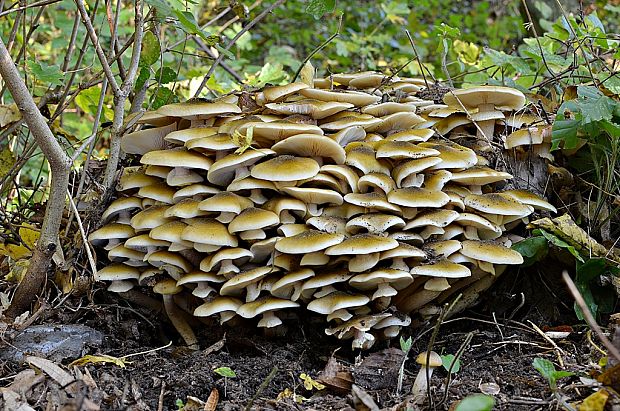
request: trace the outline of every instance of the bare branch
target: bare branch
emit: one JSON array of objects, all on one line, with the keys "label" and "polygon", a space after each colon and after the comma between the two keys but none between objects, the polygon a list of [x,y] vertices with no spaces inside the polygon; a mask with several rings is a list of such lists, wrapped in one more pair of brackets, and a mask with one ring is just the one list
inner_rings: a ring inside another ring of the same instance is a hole
[{"label": "bare branch", "polygon": [[[224,48],[225,50],[229,50],[238,40],[241,36],[247,32],[276,8],[282,4],[287,0],[277,0],[257,16],[235,35]],[[221,53],[212,65],[207,73],[204,77],[200,85],[194,95],[194,97],[198,97],[202,90],[213,73],[216,67],[220,64],[224,57],[224,53]]]},{"label": "bare branch", "polygon": [[0,38],[0,72],[9,90],[32,134],[37,143],[49,162],[51,173],[50,192],[40,236],[33,253],[27,272],[17,288],[10,307],[7,311],[6,315],[13,318],[27,310],[33,300],[42,290],[46,279],[47,268],[55,251],[59,246],[58,241],[58,235],[65,206],[65,198],[69,180],[70,160],[56,139],[34,101],[13,62],[2,40]]}]

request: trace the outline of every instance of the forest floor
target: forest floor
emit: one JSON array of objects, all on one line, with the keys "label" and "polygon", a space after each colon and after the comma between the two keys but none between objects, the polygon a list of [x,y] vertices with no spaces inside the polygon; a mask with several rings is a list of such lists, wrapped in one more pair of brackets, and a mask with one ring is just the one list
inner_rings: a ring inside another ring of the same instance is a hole
[{"label": "forest floor", "polygon": [[[455,354],[471,333],[471,340],[463,352],[459,371],[453,375],[446,390],[447,371],[440,368],[433,373],[431,391],[433,404],[413,405],[410,389],[419,367],[413,359],[427,348],[434,326],[403,330],[403,336],[412,336],[413,344],[405,367],[403,387],[399,395],[396,391],[399,370],[403,357],[398,341],[377,343],[369,352],[355,353],[345,344],[323,334],[321,324],[312,317],[289,322],[286,336],[267,339],[253,327],[222,328],[215,324],[202,326],[197,331],[203,349],[194,352],[168,344],[171,338],[177,344],[178,337],[172,328],[155,313],[142,310],[99,289],[90,305],[69,299],[56,308],[44,310],[35,323],[56,326],[63,324],[81,324],[99,331],[105,336],[100,344],[87,346],[77,357],[47,361],[31,357],[21,361],[6,356],[17,333],[5,325],[0,346],[0,409],[13,410],[27,402],[33,409],[64,410],[177,410],[211,410],[215,399],[204,405],[215,388],[219,395],[217,410],[272,409],[285,410],[304,409],[323,410],[368,409],[405,410],[428,409],[446,410],[468,395],[483,392],[494,395],[497,410],[544,410],[561,408],[548,383],[531,365],[537,356],[552,361],[558,369],[574,372],[574,376],[558,380],[559,394],[568,404],[581,400],[594,392],[591,377],[602,355],[574,316],[572,306],[555,276],[522,271],[504,275],[476,308],[464,312],[442,323],[432,349],[442,354]],[[134,353],[143,353],[125,358],[124,367],[108,363],[69,367],[69,362],[84,354],[107,355],[120,358]],[[572,331],[568,337],[549,341],[534,328],[559,327]],[[300,378],[302,372],[328,386],[323,390],[306,391]],[[213,371],[219,367],[229,367],[237,375],[233,378],[223,378]],[[343,388],[348,382],[355,382],[355,389]]]}]

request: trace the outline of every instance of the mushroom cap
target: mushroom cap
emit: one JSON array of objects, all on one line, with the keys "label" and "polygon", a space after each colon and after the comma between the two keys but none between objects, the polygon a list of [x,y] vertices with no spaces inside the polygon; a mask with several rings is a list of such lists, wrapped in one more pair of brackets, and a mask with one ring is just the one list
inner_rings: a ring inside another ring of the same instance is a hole
[{"label": "mushroom cap", "polygon": [[490,214],[505,216],[527,216],[533,211],[533,207],[516,200],[512,196],[499,193],[488,193],[486,194],[470,194],[465,197],[464,202],[465,206],[471,209]]},{"label": "mushroom cap", "polygon": [[262,91],[264,97],[267,102],[275,102],[284,99],[288,96],[301,90],[309,87],[308,85],[302,82],[295,82],[279,86],[275,86],[265,87]]},{"label": "mushroom cap", "polygon": [[466,213],[460,213],[459,215],[455,220],[459,225],[468,226],[472,226],[478,229],[492,231],[498,233],[502,232],[501,228],[494,224],[490,221],[484,217],[477,214],[464,212]]},{"label": "mushroom cap", "polygon": [[370,105],[362,108],[361,112],[365,114],[369,114],[376,117],[381,117],[392,114],[402,112],[416,112],[416,106],[412,104],[408,103],[385,102],[383,103]]},{"label": "mushroom cap", "polygon": [[525,97],[523,93],[513,88],[497,86],[481,86],[470,88],[450,91],[444,95],[443,102],[448,105],[461,108],[461,104],[468,109],[476,108],[482,105],[492,104],[496,108],[502,110],[517,110],[521,108],[525,105]]},{"label": "mushroom cap", "polygon": [[185,145],[189,141],[206,137],[217,134],[218,127],[200,127],[196,128],[192,128],[173,131],[168,134],[163,139],[174,144]]},{"label": "mushroom cap", "polygon": [[557,209],[552,205],[540,197],[528,190],[517,189],[510,190],[504,191],[501,194],[509,196],[518,201],[524,204],[530,205],[536,209],[540,209],[552,212],[557,214]]},{"label": "mushroom cap", "polygon": [[263,313],[270,311],[280,310],[282,309],[299,307],[299,303],[284,299],[271,296],[266,296],[251,302],[243,304],[242,306],[237,309],[237,314],[245,318],[252,318]]},{"label": "mushroom cap", "polygon": [[121,197],[113,201],[104,212],[101,217],[101,221],[105,222],[123,212],[127,212],[136,208],[141,209],[142,207],[140,198],[135,197]]},{"label": "mushroom cap", "polygon": [[422,250],[416,247],[409,244],[400,241],[398,247],[382,252],[380,256],[380,260],[390,259],[395,258],[409,258],[426,259],[427,257],[426,253]]},{"label": "mushroom cap", "polygon": [[399,112],[397,113],[390,114],[381,118],[382,122],[380,124],[371,126],[366,130],[378,133],[389,133],[391,132],[405,130],[413,128],[425,122],[426,120],[413,112]]},{"label": "mushroom cap", "polygon": [[306,224],[320,231],[331,233],[345,233],[345,227],[347,222],[345,218],[332,216],[315,216],[317,217],[312,217],[306,220]]},{"label": "mushroom cap", "polygon": [[456,182],[460,184],[473,185],[480,185],[491,184],[500,181],[511,179],[513,176],[509,173],[497,171],[487,167],[475,166],[462,171],[455,171],[451,173],[450,181]]},{"label": "mushroom cap", "polygon": [[166,278],[158,281],[152,288],[152,290],[154,293],[166,295],[171,295],[180,293],[184,288],[176,284],[176,280],[170,278]]},{"label": "mushroom cap", "polygon": [[[167,223],[153,228],[149,233],[149,237],[155,240],[160,240],[172,243],[179,243],[183,242],[181,236],[183,231],[187,225],[185,222],[178,220],[174,221],[171,221]],[[189,243],[191,248],[191,243]]]},{"label": "mushroom cap", "polygon": [[187,119],[202,119],[224,114],[230,114],[241,113],[241,109],[237,105],[221,102],[209,102],[198,100],[192,100],[182,103],[175,103],[162,106],[156,112],[162,115],[186,118]]},{"label": "mushroom cap", "polygon": [[129,266],[124,264],[117,263],[113,263],[99,270],[95,274],[95,281],[107,281],[130,280],[138,280],[140,276],[140,272],[138,268]]},{"label": "mushroom cap", "polygon": [[357,107],[365,106],[376,103],[381,100],[381,97],[372,95],[367,93],[350,91],[331,91],[320,89],[307,88],[300,91],[300,94],[306,97],[323,101],[343,102],[352,104]]},{"label": "mushroom cap", "polygon": [[183,240],[190,241],[194,243],[207,244],[221,246],[237,247],[238,243],[237,238],[231,235],[225,225],[214,219],[206,218],[194,218],[194,219],[185,220],[188,224],[183,231],[181,237]]},{"label": "mushroom cap", "polygon": [[426,157],[438,156],[440,152],[432,148],[425,147],[421,147],[413,143],[402,141],[396,141],[384,140],[378,147],[376,151],[376,158],[387,158],[399,160],[408,159],[418,159]]},{"label": "mushroom cap", "polygon": [[249,207],[244,210],[231,221],[228,226],[228,230],[232,234],[243,231],[257,230],[276,225],[280,223],[278,215],[270,211],[253,207]]},{"label": "mushroom cap", "polygon": [[471,275],[471,271],[467,267],[450,261],[445,259],[442,259],[431,264],[414,266],[410,271],[411,275],[429,276],[434,277],[457,278],[468,277]]},{"label": "mushroom cap", "polygon": [[441,227],[441,228],[445,227],[454,221],[459,215],[459,213],[453,210],[439,209],[433,209],[435,210],[430,210],[417,215],[405,225],[404,229],[408,230],[413,228],[429,226]]},{"label": "mushroom cap", "polygon": [[346,230],[350,233],[355,233],[365,228],[370,234],[381,234],[386,232],[393,227],[400,229],[405,226],[405,222],[401,217],[388,214],[371,213],[361,215],[349,220],[346,224]]},{"label": "mushroom cap", "polygon": [[296,157],[288,155],[281,155],[256,165],[252,169],[250,175],[255,178],[271,181],[281,181],[285,182],[301,180],[311,178],[319,173],[320,167],[316,161],[310,158]]},{"label": "mushroom cap", "polygon": [[175,203],[187,198],[191,198],[195,196],[202,198],[219,193],[221,191],[214,187],[203,184],[191,184],[191,185],[178,189],[173,196],[173,201]]},{"label": "mushroom cap", "polygon": [[434,277],[436,278],[431,278],[426,281],[423,288],[428,291],[439,292],[445,291],[451,287],[447,279],[442,277]]},{"label": "mushroom cap", "polygon": [[294,154],[303,157],[320,157],[326,159],[330,159],[337,164],[343,164],[345,160],[346,156],[345,150],[335,141],[329,137],[313,134],[299,134],[287,138],[278,142],[270,148],[279,154]]},{"label": "mushroom cap", "polygon": [[165,126],[153,128],[147,128],[131,133],[124,135],[121,139],[121,148],[125,153],[132,154],[138,154],[142,155],[154,150],[161,150],[166,147],[166,143],[164,137],[171,132],[175,131],[178,128],[176,122]]},{"label": "mushroom cap", "polygon": [[440,154],[438,156],[442,161],[436,165],[433,166],[432,169],[456,169],[469,168],[475,165],[478,160],[475,152],[468,148],[455,143],[441,142],[434,142],[426,141],[428,142],[418,143],[419,146],[430,148],[437,150]]},{"label": "mushroom cap", "polygon": [[379,161],[376,157],[374,149],[370,146],[366,145],[361,145],[355,146],[349,145],[347,147],[345,164],[356,168],[364,174],[374,172],[378,173],[389,174],[389,169],[384,162]]},{"label": "mushroom cap", "polygon": [[391,141],[404,141],[412,143],[424,142],[430,139],[434,134],[434,130],[430,129],[412,129],[408,130],[404,130],[400,131],[390,134],[386,137],[386,140]]},{"label": "mushroom cap", "polygon": [[[443,363],[441,356],[435,352],[431,351],[429,356],[427,352],[420,353],[416,358],[416,363],[421,365],[425,368],[427,366],[432,368],[441,366]],[[429,358],[427,363],[427,357]]]},{"label": "mushroom cap", "polygon": [[366,305],[370,300],[368,296],[357,294],[351,294],[337,291],[312,301],[307,306],[308,310],[327,315],[337,310],[358,307]]},{"label": "mushroom cap", "polygon": [[110,240],[117,239],[124,239],[129,238],[135,235],[134,227],[133,229],[130,225],[116,223],[112,223],[104,226],[91,233],[88,237],[90,243],[96,246],[102,245]]},{"label": "mushroom cap", "polygon": [[236,313],[237,309],[243,305],[242,301],[236,298],[230,297],[219,296],[211,300],[206,302],[195,309],[193,315],[199,317],[206,317],[215,314],[230,311],[232,311]]},{"label": "mushroom cap", "polygon": [[446,258],[462,249],[462,245],[460,241],[456,240],[445,240],[441,241],[431,242],[424,244],[424,249],[432,254],[433,257],[437,257]]},{"label": "mushroom cap", "polygon": [[214,212],[229,212],[238,214],[245,209],[253,206],[253,202],[249,199],[230,192],[220,192],[209,198],[201,201],[199,205],[199,210]]},{"label": "mushroom cap", "polygon": [[130,221],[131,226],[137,231],[149,230],[166,223],[171,221],[171,219],[164,216],[169,206],[152,206],[139,212],[132,217]]},{"label": "mushroom cap", "polygon": [[179,254],[168,251],[163,250],[159,250],[152,253],[148,255],[147,260],[149,264],[157,268],[162,267],[163,270],[167,266],[171,266],[176,267],[180,269],[186,273],[192,271],[192,265],[184,257]]},{"label": "mushroom cap", "polygon": [[275,250],[288,254],[305,254],[323,250],[334,245],[339,244],[343,241],[345,236],[343,234],[331,233],[327,233],[316,230],[309,230],[293,236],[279,239],[275,245]]},{"label": "mushroom cap", "polygon": [[283,187],[281,191],[293,197],[302,201],[307,204],[332,204],[339,205],[343,204],[343,197],[336,191],[329,189],[324,189],[309,187]]},{"label": "mushroom cap", "polygon": [[358,183],[358,188],[360,192],[364,192],[371,191],[377,189],[381,190],[386,194],[395,188],[395,183],[391,176],[386,174],[378,173],[370,173],[366,174],[359,178]]},{"label": "mushroom cap", "polygon": [[354,107],[354,105],[346,102],[327,102],[314,99],[306,99],[297,101],[282,103],[272,103],[266,104],[267,108],[280,114],[291,115],[306,115],[314,119],[322,119],[343,111]]},{"label": "mushroom cap", "polygon": [[247,286],[260,280],[272,272],[272,267],[258,267],[256,268],[240,272],[225,282],[219,291],[220,295],[231,295],[236,296],[240,295]]},{"label": "mushroom cap", "polygon": [[315,276],[315,272],[311,269],[307,268],[301,268],[290,272],[289,272],[276,281],[272,286],[270,291],[272,295],[282,298],[290,298],[293,286],[297,284],[301,288],[303,281]]},{"label": "mushroom cap", "polygon": [[226,134],[212,134],[204,137],[196,138],[189,140],[184,144],[187,149],[200,152],[212,152],[234,150],[238,148],[238,145],[233,142],[230,135]]},{"label": "mushroom cap", "polygon": [[[241,133],[246,133],[248,128],[252,127],[254,139],[270,142],[276,142],[297,134],[307,133],[323,135],[324,131],[319,127],[313,124],[293,123],[285,121],[273,121],[271,122],[247,122],[241,125],[237,130]],[[220,129],[221,133],[226,132]]]},{"label": "mushroom cap", "polygon": [[191,218],[207,214],[207,212],[199,209],[200,201],[189,198],[186,198],[168,207],[164,213],[164,217],[170,218],[175,217],[184,219]]},{"label": "mushroom cap", "polygon": [[370,209],[400,213],[401,209],[396,205],[391,203],[384,194],[376,192],[372,192],[368,193],[349,193],[344,196],[344,201],[350,204]]},{"label": "mushroom cap", "polygon": [[136,196],[147,199],[151,199],[157,202],[168,204],[173,204],[173,197],[176,191],[175,188],[169,186],[164,182],[158,182],[158,183],[141,187],[138,192]]},{"label": "mushroom cap", "polygon": [[326,249],[325,254],[328,255],[360,255],[385,251],[398,247],[398,241],[390,238],[371,234],[359,234],[344,240],[340,244],[334,245]]},{"label": "mushroom cap", "polygon": [[[183,168],[174,168],[169,171],[166,177],[166,183],[170,186],[176,187],[179,186],[185,186],[204,181],[203,177],[195,171],[189,169]],[[174,194],[173,196],[173,202],[174,200]]]},{"label": "mushroom cap", "polygon": [[117,186],[117,191],[124,191],[142,187],[158,183],[160,181],[158,178],[151,176],[145,174],[145,166],[139,166],[137,167],[128,167],[124,169]]},{"label": "mushroom cap", "polygon": [[187,284],[206,282],[221,283],[227,280],[225,278],[213,273],[201,271],[193,271],[186,274],[182,275],[176,284],[180,286]]},{"label": "mushroom cap", "polygon": [[201,270],[209,271],[225,260],[231,260],[236,264],[234,265],[240,266],[246,262],[254,256],[252,252],[248,250],[241,248],[236,247],[234,248],[228,248],[220,250],[214,254],[206,258],[201,262],[200,266]]},{"label": "mushroom cap", "polygon": [[389,193],[387,198],[390,203],[401,206],[414,208],[421,207],[437,208],[442,207],[450,201],[449,196],[441,191],[432,191],[427,189],[414,187],[407,187],[396,189]]},{"label": "mushroom cap", "polygon": [[242,167],[247,167],[254,164],[262,158],[275,154],[274,151],[267,149],[250,149],[241,154],[229,154],[214,162],[207,173],[207,179],[210,183],[222,186],[226,186],[232,182],[235,176],[235,170]]},{"label": "mushroom cap", "polygon": [[349,280],[349,284],[354,288],[366,291],[376,289],[381,284],[388,284],[392,287],[397,290],[403,289],[413,282],[413,278],[409,272],[396,269],[385,268],[372,271],[368,273],[360,274],[356,275]]},{"label": "mushroom cap", "polygon": [[141,158],[140,163],[148,165],[155,165],[173,167],[193,168],[196,169],[209,170],[213,162],[211,159],[199,153],[188,151],[182,147],[178,149],[174,149],[150,151],[144,154]]},{"label": "mushroom cap", "polygon": [[467,257],[477,260],[497,264],[522,264],[524,260],[522,255],[516,251],[494,242],[487,242],[472,240],[465,240],[462,244],[462,248],[460,252]]},{"label": "mushroom cap", "polygon": [[126,240],[124,244],[126,248],[136,250],[142,252],[147,252],[147,248],[152,247],[167,247],[171,244],[167,241],[157,240],[150,238],[148,234],[142,234],[130,238]]},{"label": "mushroom cap", "polygon": [[402,182],[408,177],[413,174],[415,174],[431,168],[436,165],[443,161],[438,157],[427,157],[405,161],[401,162],[392,169],[392,176],[396,184],[399,188],[402,187]]}]

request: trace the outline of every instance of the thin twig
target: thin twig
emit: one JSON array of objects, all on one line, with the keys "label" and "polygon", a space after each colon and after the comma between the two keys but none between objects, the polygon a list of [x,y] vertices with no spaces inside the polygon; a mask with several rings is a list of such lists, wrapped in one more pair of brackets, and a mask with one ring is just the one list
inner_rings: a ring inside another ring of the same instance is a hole
[{"label": "thin twig", "polygon": [[[268,7],[255,18],[250,22],[232,38],[229,42],[224,48],[225,50],[229,50],[238,40],[241,36],[247,32],[263,19],[276,8],[287,0],[278,0]],[[213,73],[215,69],[221,62],[225,56],[225,53],[220,53],[218,57],[212,65],[207,73],[204,77],[200,85],[194,95],[194,97],[198,97]]]},{"label": "thin twig", "polygon": [[300,74],[302,69],[311,58],[316,54],[322,50],[332,41],[339,36],[342,26],[343,20],[343,16],[341,13],[339,20],[337,31],[328,38],[321,44],[309,53],[306,57],[301,63],[294,76],[292,81],[295,82]]},{"label": "thin twig", "polygon": [[277,373],[278,371],[278,367],[274,366],[268,375],[262,383],[261,383],[256,392],[250,400],[244,409],[244,411],[248,411],[252,409],[252,406],[254,402],[258,397],[262,391],[266,388],[273,379]]},{"label": "thin twig", "polygon": [[595,332],[603,344],[607,349],[609,354],[611,354],[616,360],[620,362],[620,353],[618,350],[605,335],[600,327],[596,322],[583,298],[581,294],[570,277],[567,271],[563,269],[562,277],[582,312],[584,317],[589,325]]},{"label": "thin twig", "polygon": [[[405,32],[414,53],[414,56],[420,67],[420,70],[426,86],[428,90],[429,89],[429,85],[425,74],[424,73],[424,66],[423,66],[416,48],[415,45],[414,41],[408,29],[405,29]],[[432,74],[429,70],[429,73],[432,77]],[[433,76],[433,79],[436,83],[436,81]]]},{"label": "thin twig", "polygon": [[76,206],[68,189],[67,188],[67,193],[69,201],[71,208],[75,214],[79,230],[81,235],[88,259],[93,274],[94,276],[97,272],[96,264],[90,249],[90,244],[88,240],[80,217]]}]

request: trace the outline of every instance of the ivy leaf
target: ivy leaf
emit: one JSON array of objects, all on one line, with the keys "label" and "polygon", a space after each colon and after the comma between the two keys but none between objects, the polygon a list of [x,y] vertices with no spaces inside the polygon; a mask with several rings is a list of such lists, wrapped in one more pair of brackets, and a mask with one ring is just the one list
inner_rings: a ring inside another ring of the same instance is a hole
[{"label": "ivy leaf", "polygon": [[316,20],[320,19],[324,14],[333,12],[335,10],[336,0],[310,0],[306,8],[306,13],[311,14]]},{"label": "ivy leaf", "polygon": [[60,69],[59,65],[54,65],[50,66],[45,63],[29,60],[28,59],[27,64],[34,77],[39,81],[51,87],[62,86],[64,83],[64,73]]},{"label": "ivy leaf", "polygon": [[176,80],[177,79],[177,75],[176,71],[169,67],[165,66],[162,68],[158,69],[156,73],[154,78],[160,83],[158,84],[167,84],[172,82]]}]

